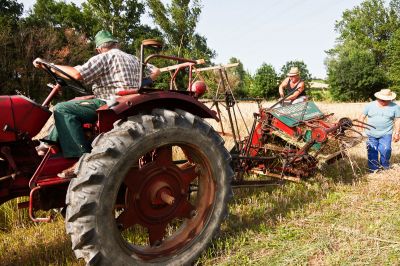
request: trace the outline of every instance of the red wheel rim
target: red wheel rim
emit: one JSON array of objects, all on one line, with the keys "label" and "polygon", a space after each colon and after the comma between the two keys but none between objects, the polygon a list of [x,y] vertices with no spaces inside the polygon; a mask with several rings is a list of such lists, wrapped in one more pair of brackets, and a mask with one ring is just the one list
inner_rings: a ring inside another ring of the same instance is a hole
[{"label": "red wheel rim", "polygon": [[[117,225],[122,229],[122,235],[128,247],[137,255],[146,260],[169,255],[183,248],[199,234],[207,224],[215,198],[216,184],[212,177],[212,172],[207,158],[199,149],[186,145],[179,144],[160,147],[152,153],[148,153],[145,160],[136,167],[132,168],[124,179],[125,191],[125,203],[122,211],[116,218]],[[132,228],[142,228],[142,235],[141,242],[125,236]],[[176,149],[180,150],[180,156],[185,159],[180,163],[176,163]],[[193,192],[193,187],[198,188]]]}]

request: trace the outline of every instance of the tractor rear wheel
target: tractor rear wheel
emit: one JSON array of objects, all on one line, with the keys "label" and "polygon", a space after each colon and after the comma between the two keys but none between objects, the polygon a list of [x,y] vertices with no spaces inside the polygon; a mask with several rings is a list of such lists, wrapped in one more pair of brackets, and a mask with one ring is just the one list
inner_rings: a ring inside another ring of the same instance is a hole
[{"label": "tractor rear wheel", "polygon": [[80,160],[77,167],[77,177],[71,181],[67,196],[66,229],[71,238],[73,250],[76,256],[84,259],[90,265],[188,265],[199,256],[217,232],[223,219],[227,213],[227,203],[232,194],[230,184],[233,174],[230,165],[231,158],[224,146],[222,138],[203,120],[182,110],[171,111],[158,108],[148,115],[139,115],[115,122],[113,130],[98,136],[92,143],[93,149],[90,154],[85,154]]}]

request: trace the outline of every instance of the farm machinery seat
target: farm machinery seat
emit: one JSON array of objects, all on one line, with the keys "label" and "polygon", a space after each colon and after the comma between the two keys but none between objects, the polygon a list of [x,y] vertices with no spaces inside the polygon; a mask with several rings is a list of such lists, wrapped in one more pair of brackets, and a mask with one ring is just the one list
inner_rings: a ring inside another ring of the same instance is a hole
[{"label": "farm machinery seat", "polygon": [[270,110],[270,113],[276,118],[282,122],[286,125],[290,127],[294,127],[299,125],[302,121],[306,121],[315,119],[322,118],[324,115],[316,105],[313,101],[306,101],[291,105],[275,108]]}]

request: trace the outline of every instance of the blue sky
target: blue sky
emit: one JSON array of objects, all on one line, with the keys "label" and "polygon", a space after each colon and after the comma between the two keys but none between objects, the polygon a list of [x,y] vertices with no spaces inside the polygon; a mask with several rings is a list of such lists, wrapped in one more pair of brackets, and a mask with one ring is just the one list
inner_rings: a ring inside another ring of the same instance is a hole
[{"label": "blue sky", "polygon": [[206,36],[209,44],[218,54],[216,62],[226,63],[232,55],[241,60],[245,68],[253,74],[264,63],[271,64],[278,73],[285,63],[292,60],[301,60],[305,62],[312,76],[326,78],[326,72],[324,61],[326,57],[325,51],[333,47],[338,34],[334,31],[335,21],[339,20],[346,9],[350,9],[362,2],[361,0],[256,0],[249,1],[230,0],[203,0],[203,9],[198,29],[199,33]]},{"label": "blue sky", "polygon": [[[324,62],[326,55],[325,51],[333,47],[338,36],[334,29],[335,21],[340,20],[343,12],[360,4],[363,0],[254,0],[250,1],[236,0],[202,0],[203,7],[198,26],[197,32],[206,37],[209,47],[215,50],[218,55],[213,62],[226,64],[232,56],[242,61],[244,68],[254,74],[263,63],[271,64],[278,73],[286,62],[294,60],[303,60],[313,77],[326,78],[326,72]],[[33,5],[34,0],[18,0],[23,3],[26,9]],[[82,0],[73,0],[79,4]]]}]

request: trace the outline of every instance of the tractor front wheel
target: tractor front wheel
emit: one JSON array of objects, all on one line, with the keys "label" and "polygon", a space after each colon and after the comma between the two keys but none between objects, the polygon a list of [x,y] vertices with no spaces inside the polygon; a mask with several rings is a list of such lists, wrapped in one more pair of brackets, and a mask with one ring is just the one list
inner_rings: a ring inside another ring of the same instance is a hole
[{"label": "tractor front wheel", "polygon": [[217,232],[227,212],[227,203],[231,193],[230,183],[233,175],[230,165],[231,157],[224,147],[222,138],[207,124],[201,119],[181,110],[171,111],[158,108],[148,115],[138,115],[116,122],[112,131],[100,135],[94,140],[92,153],[82,156],[77,167],[77,178],[73,179],[69,187],[67,197],[66,228],[71,237],[72,247],[77,257],[82,258],[90,265],[184,265],[189,264],[199,256]]}]

